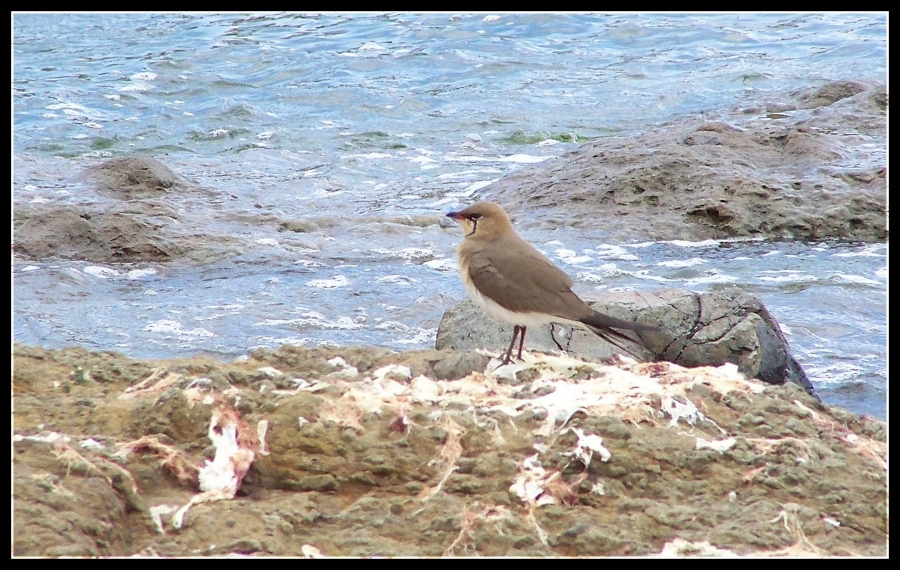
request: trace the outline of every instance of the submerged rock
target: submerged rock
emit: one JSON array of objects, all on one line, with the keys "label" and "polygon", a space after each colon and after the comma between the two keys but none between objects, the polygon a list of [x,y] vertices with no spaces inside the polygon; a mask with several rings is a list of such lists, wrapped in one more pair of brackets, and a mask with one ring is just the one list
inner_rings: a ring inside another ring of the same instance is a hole
[{"label": "submerged rock", "polygon": [[129,205],[97,206],[71,204],[58,206],[38,205],[17,205],[14,221],[14,252],[38,260],[48,258],[79,259],[97,263],[120,263],[146,261],[165,262],[183,256],[185,248],[165,232],[164,226],[178,217],[171,209],[161,205],[154,207]]},{"label": "submerged rock", "polygon": [[153,195],[181,189],[186,189],[189,185],[186,181],[162,163],[154,158],[143,156],[126,156],[107,160],[85,170],[77,179],[95,185],[101,190],[109,192],[126,199],[131,199],[138,195]]},{"label": "submerged rock", "polygon": [[96,192],[92,195],[87,193],[76,202],[61,202],[16,204],[13,221],[14,252],[35,260],[51,258],[74,259],[100,263],[166,262],[182,260],[194,263],[207,263],[235,253],[243,240],[233,235],[211,235],[207,227],[208,218],[199,219],[190,215],[191,208],[185,208],[185,199],[198,197],[208,202],[215,201],[215,192],[190,184],[157,160],[147,157],[134,156],[112,159],[88,168],[76,178]]}]

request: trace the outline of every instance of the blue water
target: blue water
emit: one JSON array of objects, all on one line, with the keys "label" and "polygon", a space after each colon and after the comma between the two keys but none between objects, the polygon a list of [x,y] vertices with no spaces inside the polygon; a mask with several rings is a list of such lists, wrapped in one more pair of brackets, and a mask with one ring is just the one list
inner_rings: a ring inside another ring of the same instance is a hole
[{"label": "blue water", "polygon": [[[526,164],[560,154],[591,138],[634,134],[666,122],[696,116],[735,118],[740,109],[759,108],[793,90],[815,88],[833,79],[886,83],[886,14],[599,15],[595,14],[390,14],[374,15],[15,14],[13,21],[14,203],[97,201],[73,176],[103,158],[139,153],[155,156],[178,173],[226,198],[215,202],[173,196],[194,233],[229,236],[241,243],[232,255],[198,266],[145,264],[105,266],[75,261],[14,261],[14,332],[16,340],[50,346],[76,344],[138,356],[167,357],[204,352],[230,358],[252,347],[281,344],[372,344],[401,349],[430,347],[442,311],[465,295],[451,264],[458,233],[437,226],[395,223],[401,216],[437,215],[477,198],[480,187]],[[826,401],[881,418],[886,417],[887,245],[745,242],[624,244],[620,252],[591,230],[560,228],[522,232],[575,277],[578,292],[676,286],[700,291],[736,284],[759,296],[784,327],[793,350]],[[339,220],[308,235],[278,232],[278,221],[307,218]],[[884,163],[883,141],[874,141],[875,151],[850,155],[860,168]]]}]

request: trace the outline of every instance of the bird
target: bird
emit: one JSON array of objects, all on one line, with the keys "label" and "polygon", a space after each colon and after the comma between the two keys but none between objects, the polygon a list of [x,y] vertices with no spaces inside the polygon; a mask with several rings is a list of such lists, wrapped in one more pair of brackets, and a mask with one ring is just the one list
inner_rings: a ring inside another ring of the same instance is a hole
[{"label": "bird", "polygon": [[657,330],[656,327],[626,321],[603,314],[592,309],[572,291],[573,280],[545,256],[517,234],[503,208],[494,202],[480,201],[458,211],[448,212],[446,216],[458,221],[465,235],[456,251],[461,280],[470,297],[491,316],[514,325],[513,337],[500,365],[509,364],[516,339],[520,339],[517,359],[521,362],[526,328],[556,322],[586,328],[627,353],[632,353],[618,342],[623,340],[636,345],[640,342],[614,329],[621,329],[641,332]]}]

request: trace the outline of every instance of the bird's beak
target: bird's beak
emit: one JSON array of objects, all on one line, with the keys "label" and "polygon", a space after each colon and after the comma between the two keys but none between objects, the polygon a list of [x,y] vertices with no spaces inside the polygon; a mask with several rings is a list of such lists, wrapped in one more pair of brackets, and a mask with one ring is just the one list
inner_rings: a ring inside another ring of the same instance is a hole
[{"label": "bird's beak", "polygon": [[450,212],[446,214],[447,217],[452,218],[456,220],[462,220],[466,218],[459,212]]}]

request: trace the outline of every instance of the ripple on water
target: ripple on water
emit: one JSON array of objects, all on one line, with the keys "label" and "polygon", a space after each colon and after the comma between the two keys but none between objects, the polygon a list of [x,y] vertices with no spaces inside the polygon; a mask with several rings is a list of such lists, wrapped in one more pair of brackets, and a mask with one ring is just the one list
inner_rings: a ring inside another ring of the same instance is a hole
[{"label": "ripple on water", "polygon": [[350,285],[350,282],[348,278],[342,275],[338,275],[331,278],[325,279],[318,279],[307,281],[306,284],[308,287],[322,289],[334,289],[346,287]]}]

